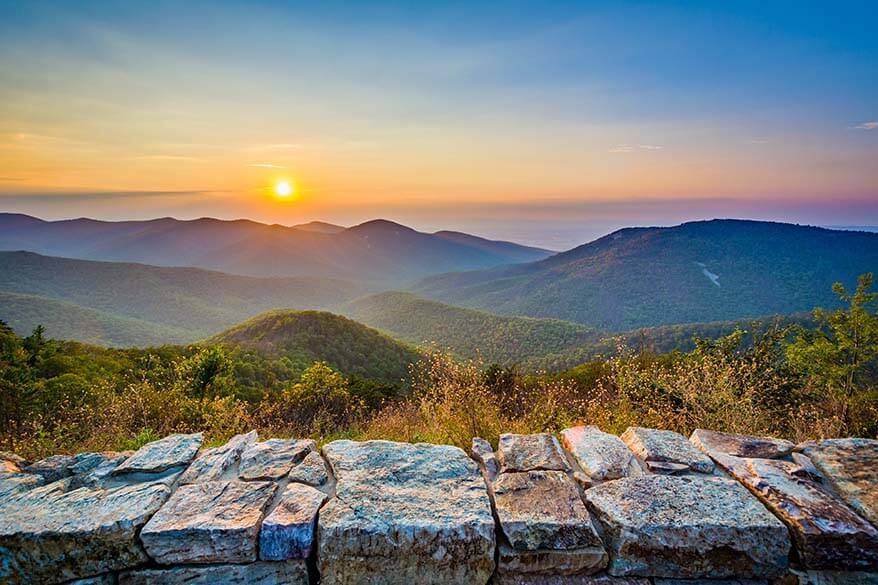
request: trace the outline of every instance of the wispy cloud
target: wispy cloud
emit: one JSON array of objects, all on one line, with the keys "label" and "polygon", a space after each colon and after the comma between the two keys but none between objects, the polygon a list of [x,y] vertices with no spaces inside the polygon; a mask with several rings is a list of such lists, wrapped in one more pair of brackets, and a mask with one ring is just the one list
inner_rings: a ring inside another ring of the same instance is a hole
[{"label": "wispy cloud", "polygon": [[751,140],[750,141],[751,144],[761,145],[768,144],[768,139],[764,138],[755,138]]},{"label": "wispy cloud", "polygon": [[140,160],[150,160],[174,162],[204,162],[205,159],[196,157],[177,155],[169,155],[157,154],[155,155],[146,155],[135,157]]},{"label": "wispy cloud", "polygon": [[611,153],[631,153],[637,151],[653,151],[662,149],[662,146],[657,145],[641,144],[634,145],[628,144],[618,144],[608,150]]},{"label": "wispy cloud", "polygon": [[878,129],[878,121],[868,121],[870,122],[865,122],[855,126],[853,126],[853,129],[862,130],[873,130]]},{"label": "wispy cloud", "polygon": [[283,169],[287,168],[286,166],[269,163],[254,163],[247,166],[253,167],[266,168],[279,169]]}]

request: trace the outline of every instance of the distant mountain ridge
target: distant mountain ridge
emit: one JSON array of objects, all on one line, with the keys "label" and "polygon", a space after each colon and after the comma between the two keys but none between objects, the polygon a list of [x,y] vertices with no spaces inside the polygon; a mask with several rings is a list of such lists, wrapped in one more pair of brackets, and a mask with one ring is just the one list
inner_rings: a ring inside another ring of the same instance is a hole
[{"label": "distant mountain ridge", "polygon": [[[240,276],[193,268],[170,268],[131,263],[114,263],[49,257],[27,252],[0,252],[0,291],[30,296],[29,303],[17,298],[15,304],[0,301],[0,319],[11,320],[10,316],[27,308],[27,314],[33,314],[39,298],[68,303],[122,319],[114,325],[123,325],[131,320],[158,325],[157,331],[167,333],[170,327],[175,334],[166,339],[157,336],[153,341],[138,327],[129,334],[117,328],[102,339],[89,338],[90,341],[127,345],[176,342],[191,342],[216,333],[266,310],[283,308],[296,309],[323,309],[351,300],[373,290],[362,284],[332,279],[310,278],[263,278]],[[49,316],[57,314],[57,305],[42,303]],[[49,328],[54,327],[50,318],[42,322]],[[107,327],[113,327],[113,323],[105,321]]]},{"label": "distant mountain ridge", "polygon": [[248,276],[308,276],[395,284],[406,284],[428,275],[451,271],[480,269],[519,262],[527,262],[548,257],[553,252],[506,242],[497,242],[474,236],[444,232],[429,235],[386,220],[375,220],[347,228],[317,221],[293,227],[264,224],[248,220],[220,220],[209,218],[185,221],[168,218],[140,221],[107,222],[84,218],[58,221],[46,221],[20,214],[0,214],[0,250],[25,250],[45,255],[118,262],[135,262],[159,266],[194,267]]},{"label": "distant mountain ridge", "polygon": [[852,287],[860,273],[878,270],[878,234],[835,230],[778,223],[737,220],[714,220],[687,223],[667,228],[627,228],[540,261],[480,271],[461,272],[428,277],[410,289],[418,294],[450,304],[488,310],[495,313],[561,319],[586,324],[611,332],[680,323],[727,321],[810,310],[816,306],[834,306],[838,302],[830,286],[838,280]]}]

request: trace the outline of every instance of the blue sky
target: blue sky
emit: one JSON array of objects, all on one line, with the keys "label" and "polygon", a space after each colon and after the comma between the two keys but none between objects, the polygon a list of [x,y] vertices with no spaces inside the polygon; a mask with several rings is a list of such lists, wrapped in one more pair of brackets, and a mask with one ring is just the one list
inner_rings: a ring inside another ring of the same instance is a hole
[{"label": "blue sky", "polygon": [[[90,216],[111,218],[215,215],[291,223],[313,219],[352,223],[381,215],[427,229],[456,228],[560,247],[622,225],[663,224],[718,215],[828,224],[878,223],[878,40],[874,30],[878,8],[865,2],[549,2],[292,2],[0,2],[0,208],[51,217]],[[296,197],[286,202],[271,196],[271,184],[284,179],[296,185]]]}]

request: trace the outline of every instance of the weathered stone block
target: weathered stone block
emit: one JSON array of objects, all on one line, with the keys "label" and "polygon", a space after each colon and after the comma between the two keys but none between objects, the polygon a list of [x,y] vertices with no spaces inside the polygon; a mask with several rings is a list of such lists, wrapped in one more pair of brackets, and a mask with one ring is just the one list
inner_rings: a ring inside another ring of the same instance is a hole
[{"label": "weathered stone block", "polygon": [[300,483],[314,487],[319,488],[326,486],[329,482],[330,478],[325,462],[319,452],[315,450],[307,454],[301,463],[293,467],[288,476],[289,481]]},{"label": "weathered stone block", "polygon": [[528,435],[510,434],[502,434],[499,439],[497,456],[501,473],[514,472],[522,472],[540,470],[570,471],[569,465],[558,441],[555,436],[549,433],[541,433]]},{"label": "weathered stone block", "polygon": [[616,576],[629,575],[684,578],[772,578],[780,576],[786,569],[790,542],[786,527],[734,480],[711,477],[684,477],[651,475],[604,483],[588,490],[585,496],[594,518],[600,523],[605,544],[610,555],[609,573]]},{"label": "weathered stone block", "polygon": [[803,452],[848,505],[878,527],[878,440],[852,438],[824,440],[803,445]]},{"label": "weathered stone block", "polygon": [[181,486],[141,531],[140,538],[150,557],[162,564],[193,563],[241,563],[255,561],[257,557],[257,539],[264,512],[276,489],[274,484],[266,482],[214,481]]},{"label": "weathered stone block", "polygon": [[602,544],[594,529],[588,512],[580,497],[577,487],[565,473],[558,471],[532,471],[521,473],[501,473],[492,485],[494,503],[502,531],[514,549],[531,551],[545,549],[559,550],[596,547],[600,556],[604,555]]},{"label": "weathered stone block", "polygon": [[75,457],[66,455],[53,455],[34,463],[26,467],[24,471],[28,473],[40,475],[44,478],[46,483],[50,483],[66,477],[69,477],[72,473],[70,468],[76,463]]},{"label": "weathered stone block", "polygon": [[158,484],[143,484],[107,490],[78,489],[66,492],[71,480],[66,479],[6,498],[0,502],[0,583],[54,583],[136,566],[149,560],[136,537],[138,531],[170,495],[168,487]]},{"label": "weathered stone block", "polygon": [[226,477],[228,470],[238,463],[244,450],[256,442],[258,437],[256,431],[234,436],[224,445],[218,447],[206,449],[199,453],[179,479],[180,484],[186,484],[229,479],[234,479]]},{"label": "weathered stone block", "polygon": [[3,451],[0,451],[0,478],[7,474],[14,474],[21,473],[28,464],[28,462],[16,454]]},{"label": "weathered stone block", "polygon": [[479,465],[483,473],[488,481],[493,481],[500,472],[500,465],[490,444],[487,440],[478,437],[472,438],[471,449],[471,456]]},{"label": "weathered stone block", "polygon": [[804,567],[811,569],[873,570],[878,568],[878,530],[855,513],[840,500],[804,475],[795,473],[802,468],[793,463],[779,460],[738,458],[726,455],[714,454],[715,462],[750,489],[770,509],[786,523],[794,537],[797,553]]},{"label": "weathered stone block", "polygon": [[787,455],[794,449],[794,444],[782,439],[727,433],[702,429],[696,429],[690,437],[690,441],[706,453],[716,452],[741,457],[768,458],[779,458]]},{"label": "weathered stone block", "polygon": [[239,469],[239,477],[243,480],[278,480],[287,475],[294,465],[299,464],[309,452],[316,451],[316,443],[312,440],[282,439],[271,439],[266,441],[252,444],[245,449],[241,457]]},{"label": "weathered stone block", "polygon": [[256,562],[248,564],[236,565],[183,566],[164,569],[146,569],[124,572],[119,577],[119,585],[289,585],[309,585],[307,570],[304,561],[288,561],[284,562]]},{"label": "weathered stone block", "polygon": [[632,453],[621,439],[614,435],[602,432],[598,427],[591,425],[564,429],[561,433],[564,447],[573,455],[574,459],[586,474],[594,480],[601,481],[622,478],[631,474],[634,458]]},{"label": "weathered stone block", "polygon": [[461,450],[452,446],[371,441],[365,442],[335,441],[325,446],[323,452],[336,478],[336,496],[323,507],[318,518],[319,546],[318,561],[322,585],[467,585],[487,582],[494,569],[495,531],[485,481],[473,461]]},{"label": "weathered stone block", "polygon": [[193,460],[203,440],[202,432],[195,434],[173,434],[145,445],[113,470],[112,475],[131,473],[156,473],[187,465]]},{"label": "weathered stone block", "polygon": [[630,427],[622,434],[621,438],[635,455],[647,462],[657,462],[684,465],[694,471],[701,473],[713,473],[714,465],[710,459],[683,436],[673,431],[653,429],[638,427]]},{"label": "weathered stone block", "polygon": [[293,559],[306,559],[311,551],[318,511],[327,498],[326,494],[310,486],[291,482],[284,490],[276,507],[263,519],[259,539],[259,558],[263,560],[278,561]]}]

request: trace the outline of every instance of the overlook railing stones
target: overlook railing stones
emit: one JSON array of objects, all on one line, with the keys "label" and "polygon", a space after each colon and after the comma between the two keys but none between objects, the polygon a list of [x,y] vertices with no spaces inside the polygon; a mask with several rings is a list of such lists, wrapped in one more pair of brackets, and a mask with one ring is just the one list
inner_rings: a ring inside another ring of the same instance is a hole
[{"label": "overlook railing stones", "polygon": [[132,452],[56,455],[32,464],[10,453],[0,453],[0,584],[38,583],[121,584],[397,585],[829,585],[878,584],[878,440],[838,439],[793,444],[783,440],[698,430],[688,439],[673,432],[633,427],[618,437],[591,426],[578,426],[554,434],[501,435],[496,453],[488,442],[475,437],[470,456],[453,446],[372,441],[333,441],[321,449],[311,440],[275,439],[260,442],[255,432],[239,435],[220,447],[202,448],[202,435],[171,435]]}]

